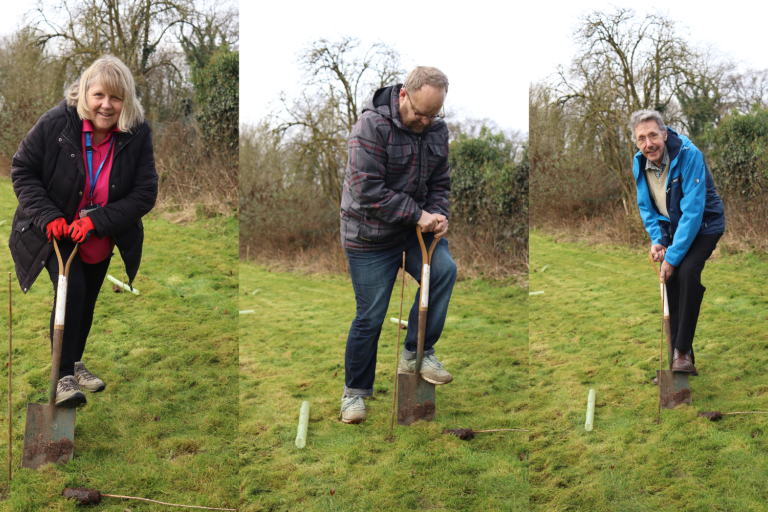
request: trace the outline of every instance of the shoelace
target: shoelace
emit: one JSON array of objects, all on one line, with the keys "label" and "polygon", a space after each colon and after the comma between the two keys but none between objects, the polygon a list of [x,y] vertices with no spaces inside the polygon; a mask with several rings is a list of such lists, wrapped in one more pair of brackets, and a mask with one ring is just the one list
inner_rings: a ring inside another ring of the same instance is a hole
[{"label": "shoelace", "polygon": [[359,406],[359,401],[364,400],[362,397],[358,396],[353,396],[352,399],[347,402],[343,404],[340,412],[339,417],[341,417],[342,413],[348,409]]},{"label": "shoelace", "polygon": [[81,376],[85,378],[85,380],[98,379],[96,376],[83,367],[77,370],[76,373]]}]

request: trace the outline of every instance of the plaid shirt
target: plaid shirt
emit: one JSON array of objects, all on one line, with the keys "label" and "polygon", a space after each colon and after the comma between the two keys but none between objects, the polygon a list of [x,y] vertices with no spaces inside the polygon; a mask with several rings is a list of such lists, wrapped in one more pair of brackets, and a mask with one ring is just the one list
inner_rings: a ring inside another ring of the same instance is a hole
[{"label": "plaid shirt", "polygon": [[[348,142],[348,159],[341,203],[341,242],[346,250],[360,252],[389,248],[401,244],[414,229],[424,210],[449,216],[450,167],[448,160],[449,133],[444,120],[438,120],[420,135],[403,126],[399,113],[399,93],[401,85],[388,88],[381,89],[368,100]],[[382,95],[389,94],[389,101]]]}]

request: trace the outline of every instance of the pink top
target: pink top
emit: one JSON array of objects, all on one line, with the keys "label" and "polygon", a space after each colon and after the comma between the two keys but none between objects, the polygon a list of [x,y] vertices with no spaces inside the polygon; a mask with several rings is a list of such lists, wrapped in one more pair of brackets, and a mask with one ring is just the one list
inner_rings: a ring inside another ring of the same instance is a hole
[{"label": "pink top", "polygon": [[[93,145],[92,162],[94,179],[101,162],[106,158],[96,183],[93,193],[93,204],[97,204],[103,207],[107,204],[109,192],[108,183],[115,149],[113,144],[110,152],[110,143],[116,133],[120,131],[116,124],[105,139],[98,146]],[[90,264],[100,263],[109,256],[114,246],[114,242],[111,236],[107,236],[100,239],[93,233],[88,241],[80,245],[79,252],[82,262]],[[83,192],[83,196],[77,208],[76,219],[80,219],[79,211],[90,202],[90,176],[88,170],[88,161],[86,147],[85,133],[90,132],[92,145],[93,141],[93,127],[91,122],[85,118],[83,122],[82,146],[86,175],[85,188]]]}]

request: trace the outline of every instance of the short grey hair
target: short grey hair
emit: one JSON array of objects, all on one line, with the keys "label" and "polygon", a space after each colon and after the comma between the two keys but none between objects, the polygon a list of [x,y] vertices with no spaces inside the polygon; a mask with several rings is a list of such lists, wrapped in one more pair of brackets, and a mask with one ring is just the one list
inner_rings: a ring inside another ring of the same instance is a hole
[{"label": "short grey hair", "polygon": [[629,126],[632,132],[633,140],[635,137],[635,130],[638,125],[645,122],[653,120],[657,123],[662,134],[666,132],[666,127],[663,119],[660,113],[656,110],[644,109],[643,110],[639,110],[632,113],[629,120]]},{"label": "short grey hair", "polygon": [[420,90],[422,86],[427,85],[435,87],[442,87],[447,94],[449,84],[447,76],[437,68],[425,66],[419,66],[410,71],[403,85],[406,91],[413,92]]}]

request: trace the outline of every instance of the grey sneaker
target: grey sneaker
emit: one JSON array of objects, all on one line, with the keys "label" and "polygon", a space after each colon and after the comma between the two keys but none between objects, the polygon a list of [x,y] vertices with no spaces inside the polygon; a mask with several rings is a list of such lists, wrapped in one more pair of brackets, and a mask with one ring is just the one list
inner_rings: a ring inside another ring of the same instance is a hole
[{"label": "grey sneaker", "polygon": [[86,404],[86,398],[84,394],[73,376],[65,376],[58,380],[55,405],[59,407],[77,407],[77,406]]},{"label": "grey sneaker", "polygon": [[340,417],[344,423],[360,423],[365,420],[366,414],[364,399],[360,396],[349,396],[351,397],[344,396],[342,399],[342,405],[340,413]]},{"label": "grey sneaker", "polygon": [[[451,375],[446,371],[434,355],[423,356],[420,372],[422,378],[426,381],[437,385],[450,383],[453,380]],[[398,365],[397,374],[414,374],[416,363],[416,359],[406,360],[401,356]]]},{"label": "grey sneaker", "polygon": [[80,387],[93,393],[102,391],[105,387],[105,383],[86,369],[83,362],[76,362],[74,365],[75,378]]}]

